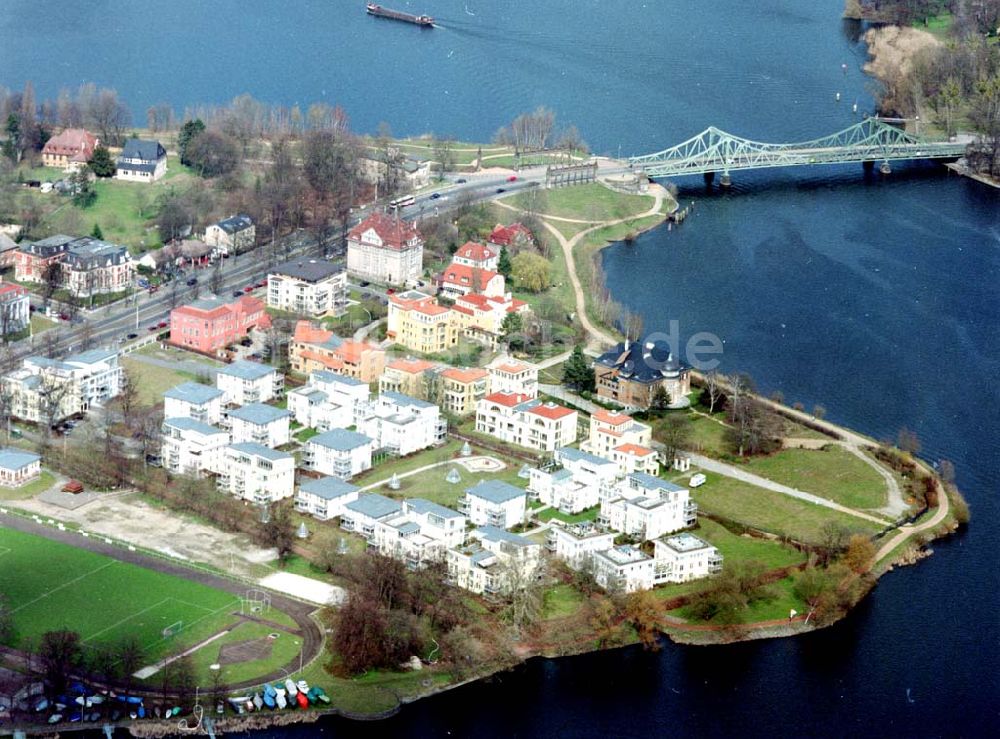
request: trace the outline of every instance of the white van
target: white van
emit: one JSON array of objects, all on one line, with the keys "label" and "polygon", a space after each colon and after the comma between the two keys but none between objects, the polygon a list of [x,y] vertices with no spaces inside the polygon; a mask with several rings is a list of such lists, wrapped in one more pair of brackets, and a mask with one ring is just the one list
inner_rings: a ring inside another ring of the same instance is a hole
[{"label": "white van", "polygon": [[706,480],[706,476],[702,473],[696,473],[690,478],[689,485],[691,488],[695,488],[705,484]]}]

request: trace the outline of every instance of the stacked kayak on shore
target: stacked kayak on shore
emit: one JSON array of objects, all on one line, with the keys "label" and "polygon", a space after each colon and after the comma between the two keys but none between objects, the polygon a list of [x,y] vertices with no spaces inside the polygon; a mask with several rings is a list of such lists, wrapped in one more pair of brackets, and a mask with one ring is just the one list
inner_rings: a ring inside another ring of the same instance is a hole
[{"label": "stacked kayak on shore", "polygon": [[282,683],[265,683],[261,690],[251,695],[234,696],[227,699],[234,711],[241,715],[265,709],[274,710],[297,707],[303,709],[320,704],[330,704],[330,698],[321,687],[317,686],[310,687],[305,680],[294,681],[288,678]]}]

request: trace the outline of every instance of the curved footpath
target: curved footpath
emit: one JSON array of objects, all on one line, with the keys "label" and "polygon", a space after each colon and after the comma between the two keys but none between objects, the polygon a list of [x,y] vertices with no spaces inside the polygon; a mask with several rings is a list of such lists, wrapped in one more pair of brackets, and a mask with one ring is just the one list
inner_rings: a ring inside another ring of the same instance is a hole
[{"label": "curved footpath", "polygon": [[[85,538],[73,531],[63,531],[16,516],[0,514],[2,526],[35,535],[107,556],[113,559],[192,581],[239,596],[244,595],[247,588],[245,584],[222,576],[191,569],[180,564],[148,556],[139,552],[131,552],[103,542],[94,537]],[[287,674],[296,672],[300,664],[308,664],[321,654],[323,643],[323,633],[311,615],[317,607],[271,591],[271,605],[287,614],[296,622],[302,638],[301,663],[298,655],[285,666],[250,680],[241,681],[225,686],[226,690],[237,690],[284,678]]]}]

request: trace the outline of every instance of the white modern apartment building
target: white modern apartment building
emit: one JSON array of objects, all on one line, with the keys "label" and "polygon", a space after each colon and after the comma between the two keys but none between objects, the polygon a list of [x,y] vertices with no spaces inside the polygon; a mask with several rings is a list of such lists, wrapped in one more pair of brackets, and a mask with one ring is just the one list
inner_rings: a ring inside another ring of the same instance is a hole
[{"label": "white modern apartment building", "polygon": [[600,503],[600,488],[613,484],[618,474],[618,467],[612,462],[573,448],[563,447],[557,449],[551,463],[529,471],[528,493],[532,497],[567,514],[575,514]]},{"label": "white modern apartment building", "polygon": [[229,410],[223,423],[229,427],[233,443],[252,442],[275,448],[290,442],[290,414],[287,410],[260,403],[250,403],[241,407]]},{"label": "white modern apartment building", "polygon": [[447,423],[440,416],[440,410],[435,404],[398,393],[384,392],[369,407],[365,417],[358,425],[359,431],[374,440],[376,449],[382,449],[395,456],[404,456],[445,442]]},{"label": "white modern apartment building", "polygon": [[684,582],[716,574],[722,570],[723,558],[717,548],[692,534],[686,532],[654,541],[655,582]]},{"label": "white modern apartment building", "polygon": [[529,399],[525,395],[495,392],[478,401],[476,408],[476,431],[490,435],[504,442],[552,453],[558,447],[568,446],[576,440],[578,412],[553,403],[544,403],[536,399]]},{"label": "white modern apartment building", "polygon": [[24,359],[22,367],[6,374],[0,379],[3,389],[10,401],[10,415],[22,420],[36,423],[57,422],[74,415],[85,413],[92,407],[100,406],[120,393],[123,382],[123,370],[120,365],[118,351],[96,349],[69,356],[62,360],[34,356]]},{"label": "white modern apartment building", "polygon": [[526,538],[492,526],[485,526],[472,531],[470,544],[448,550],[447,555],[448,577],[451,583],[477,594],[502,595],[509,593],[512,589],[525,586],[537,577],[541,559],[541,545]]},{"label": "white modern apartment building", "polygon": [[593,414],[590,419],[589,438],[580,444],[581,449],[616,463],[623,474],[638,472],[655,475],[659,473],[658,455],[651,447],[652,431],[650,426],[636,421],[626,414],[601,409]]},{"label": "white modern apartment building", "polygon": [[555,556],[565,561],[569,567],[576,570],[592,567],[592,558],[595,553],[611,549],[614,545],[615,533],[604,530],[590,522],[583,522],[578,524],[560,525],[553,523],[546,536],[546,548]]},{"label": "white modern apartment building", "polygon": [[346,273],[341,266],[321,259],[291,260],[273,268],[268,275],[267,303],[269,307],[315,318],[326,316],[340,316],[346,312]]},{"label": "white modern apartment building", "polygon": [[217,479],[218,489],[258,505],[268,504],[292,496],[294,492],[295,460],[293,456],[253,442],[228,445],[222,452]]},{"label": "white modern apartment building", "polygon": [[593,553],[592,560],[593,575],[598,584],[607,591],[629,593],[639,590],[649,590],[655,585],[655,563],[653,558],[631,545],[614,546],[607,550]]},{"label": "white modern apartment building", "polygon": [[396,515],[376,521],[371,542],[382,554],[404,561],[409,567],[416,569],[431,561],[444,560],[447,549],[461,545],[465,537],[466,517],[458,512],[424,499],[415,498],[403,501],[400,512]]},{"label": "white modern apartment building", "polygon": [[186,382],[167,390],[164,394],[164,418],[189,418],[211,425],[218,424],[222,416],[222,409],[224,393],[218,388],[193,382]]},{"label": "white modern apartment building", "polygon": [[500,480],[482,480],[470,488],[466,489],[464,498],[460,501],[459,510],[467,515],[473,524],[479,526],[491,526],[506,529],[523,522],[525,518],[526,506],[526,492]]},{"label": "white modern apartment building", "polygon": [[319,473],[346,480],[372,467],[372,454],[375,449],[374,441],[365,435],[344,429],[331,429],[308,440],[305,445],[302,462],[304,467]]},{"label": "white modern apartment building", "polygon": [[224,430],[190,417],[167,417],[162,424],[161,460],[165,469],[173,473],[200,476],[207,472],[214,472],[219,469],[223,449],[230,444],[229,434]]},{"label": "white modern apartment building", "polygon": [[486,366],[490,376],[490,393],[499,393],[520,395],[528,399],[536,398],[538,393],[538,377],[539,369],[536,365],[501,354]]},{"label": "white modern apartment building", "polygon": [[296,495],[295,507],[297,511],[311,515],[320,520],[327,520],[343,516],[347,504],[356,501],[360,495],[357,487],[335,477],[324,476],[317,479],[313,479],[301,484]]},{"label": "white modern apartment building", "polygon": [[358,425],[365,417],[370,403],[370,395],[369,385],[361,380],[327,371],[315,371],[310,374],[307,384],[288,393],[288,408],[297,422],[303,425],[321,431]]},{"label": "white modern apartment building", "polygon": [[598,523],[616,531],[639,537],[645,540],[652,540],[694,525],[697,517],[697,505],[691,498],[688,490],[667,481],[641,473],[634,473],[613,486],[602,490],[601,512],[598,518]]},{"label": "white modern apartment building", "polygon": [[222,403],[232,405],[244,405],[248,403],[263,403],[282,395],[284,388],[284,378],[275,368],[255,362],[239,360],[221,368],[216,372],[216,387],[224,392]]},{"label": "white modern apartment building", "polygon": [[379,494],[360,494],[357,499],[345,504],[340,523],[342,529],[357,533],[370,542],[373,540],[377,523],[397,515],[402,511],[402,503],[388,498]]}]

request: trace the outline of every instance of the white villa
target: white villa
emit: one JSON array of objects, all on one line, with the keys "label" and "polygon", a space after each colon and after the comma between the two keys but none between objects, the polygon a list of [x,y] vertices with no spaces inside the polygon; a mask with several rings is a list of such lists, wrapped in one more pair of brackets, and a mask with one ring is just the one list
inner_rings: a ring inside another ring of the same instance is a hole
[{"label": "white villa", "polygon": [[219,468],[223,449],[230,444],[229,434],[224,430],[186,416],[166,418],[162,424],[161,460],[165,468],[173,473],[200,476],[206,472],[216,472]]},{"label": "white villa", "polygon": [[571,569],[579,570],[592,565],[593,554],[613,548],[615,533],[604,530],[596,526],[591,521],[562,526],[554,525],[548,530],[546,538],[546,548],[555,556],[565,561]]},{"label": "white villa", "polygon": [[460,502],[459,510],[467,515],[473,524],[479,526],[491,526],[506,529],[523,522],[525,518],[526,506],[526,492],[500,480],[482,480],[466,490],[464,499]]},{"label": "white villa", "polygon": [[593,576],[599,585],[608,591],[629,593],[639,590],[647,590],[653,587],[655,580],[655,563],[653,559],[632,545],[620,545],[604,551],[594,553],[592,557]]},{"label": "white villa", "polygon": [[164,394],[164,418],[180,418],[187,417],[208,424],[218,424],[222,416],[222,402],[224,395],[223,391],[218,388],[193,382],[186,382],[167,390]]},{"label": "white villa", "polygon": [[341,529],[354,532],[370,541],[374,538],[376,523],[399,514],[402,510],[402,504],[379,494],[360,494],[357,499],[345,504],[340,523]]},{"label": "white villa", "polygon": [[498,393],[520,395],[528,399],[536,399],[538,392],[538,366],[524,361],[512,358],[506,355],[499,355],[486,366],[490,376],[490,393]]},{"label": "white villa", "polygon": [[723,557],[717,548],[692,534],[686,532],[654,541],[655,582],[684,582],[716,574],[722,570]]},{"label": "white villa", "polygon": [[580,448],[598,456],[616,462],[623,475],[640,472],[655,476],[659,473],[658,455],[651,447],[652,431],[650,426],[636,421],[626,414],[601,409],[591,416],[589,438],[580,444]]},{"label": "white villa", "polygon": [[305,444],[302,462],[305,468],[327,475],[346,480],[372,467],[372,454],[376,446],[372,439],[362,434],[344,429],[332,429],[309,439]]},{"label": "white villa", "polygon": [[645,540],[652,540],[694,525],[697,515],[697,505],[691,498],[688,490],[667,481],[641,473],[634,473],[612,487],[602,490],[601,510],[598,523],[618,532],[640,537]]},{"label": "white villa", "polygon": [[244,405],[248,403],[265,402],[281,395],[284,389],[284,378],[275,368],[255,362],[239,360],[219,369],[216,374],[216,387],[224,392],[223,403],[233,405]]},{"label": "white villa", "polygon": [[40,475],[41,457],[34,453],[13,448],[0,448],[0,486],[9,487],[18,487],[31,481]]},{"label": "white villa", "polygon": [[290,442],[290,413],[286,410],[260,403],[250,403],[241,407],[230,410],[224,423],[229,426],[233,443],[252,442],[275,448]]},{"label": "white villa", "polygon": [[376,212],[349,231],[348,239],[347,271],[363,279],[402,286],[419,280],[423,269],[423,241],[417,229],[413,224],[398,217]]},{"label": "white villa", "polygon": [[294,492],[295,458],[290,454],[277,451],[257,443],[248,442],[235,444],[225,447],[221,455],[217,485],[219,489],[236,497],[261,505],[292,496]]},{"label": "white villa", "polygon": [[428,562],[442,560],[447,549],[461,545],[465,537],[466,517],[458,512],[424,499],[415,498],[402,501],[401,511],[396,515],[381,519],[374,523],[374,532],[370,542],[383,554],[403,561],[410,567],[416,569]]},{"label": "white villa", "polygon": [[444,442],[448,425],[440,416],[440,410],[435,404],[398,393],[382,392],[370,406],[365,417],[358,425],[359,431],[374,440],[376,449],[382,449],[396,456],[405,456]]},{"label": "white villa", "polygon": [[370,401],[369,385],[361,380],[327,371],[315,371],[310,374],[307,384],[288,393],[288,408],[296,421],[302,425],[322,431],[338,428],[346,428],[353,425],[357,426],[365,417]]},{"label": "white villa", "polygon": [[553,403],[544,403],[521,394],[494,392],[478,401],[476,408],[476,431],[488,434],[504,442],[552,453],[556,448],[568,446],[576,440],[578,412]]},{"label": "white villa", "polygon": [[470,537],[473,541],[461,547],[450,549],[447,553],[448,577],[451,583],[477,594],[496,595],[507,594],[513,587],[521,587],[536,576],[541,558],[541,545],[526,538],[491,526],[486,526],[474,530]]},{"label": "white villa", "polygon": [[319,520],[327,520],[343,516],[347,504],[356,501],[360,495],[357,487],[335,477],[325,476],[302,483],[296,496],[295,507],[297,511],[312,515]]},{"label": "white villa", "polygon": [[268,276],[267,306],[315,318],[326,316],[342,316],[346,311],[346,273],[341,266],[325,260],[306,259],[290,261],[274,267]]},{"label": "white villa", "polygon": [[528,493],[532,497],[567,514],[575,514],[599,504],[601,487],[613,485],[618,475],[618,467],[612,462],[570,447],[561,447],[555,451],[552,463],[529,471]]}]

